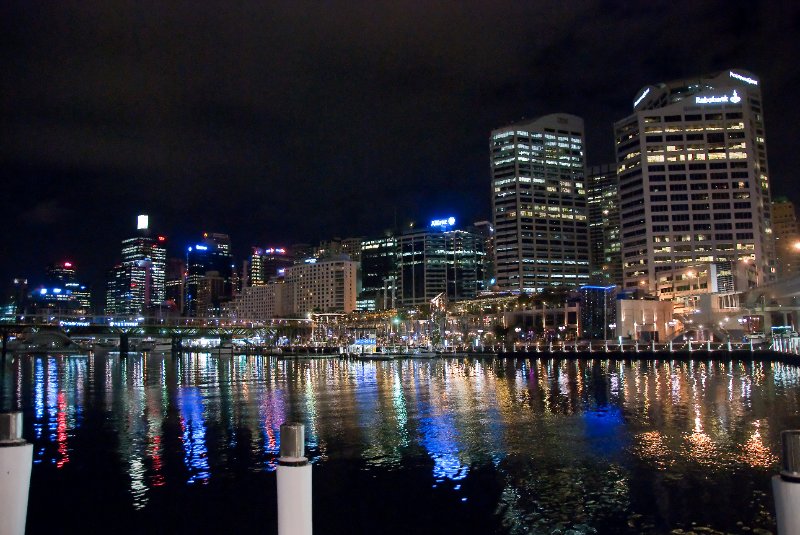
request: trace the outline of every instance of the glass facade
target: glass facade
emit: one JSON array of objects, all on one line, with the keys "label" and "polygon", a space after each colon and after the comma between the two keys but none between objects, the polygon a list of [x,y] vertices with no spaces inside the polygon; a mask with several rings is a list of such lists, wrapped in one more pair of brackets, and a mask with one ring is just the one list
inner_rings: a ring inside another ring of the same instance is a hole
[{"label": "glass facade", "polygon": [[415,306],[427,304],[440,294],[445,294],[450,302],[477,297],[483,280],[483,269],[485,253],[483,236],[459,230],[426,230],[403,234],[398,239],[398,305],[403,306]]}]

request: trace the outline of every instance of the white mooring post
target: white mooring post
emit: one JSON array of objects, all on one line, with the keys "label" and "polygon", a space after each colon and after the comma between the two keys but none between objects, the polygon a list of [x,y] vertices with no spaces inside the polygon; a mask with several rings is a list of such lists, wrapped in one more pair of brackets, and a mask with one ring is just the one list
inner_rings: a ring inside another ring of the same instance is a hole
[{"label": "white mooring post", "polygon": [[304,424],[298,423],[285,423],[280,425],[280,456],[278,460],[277,477],[278,525],[278,535],[312,535],[312,467],[305,455],[304,436]]},{"label": "white mooring post", "polygon": [[781,433],[781,446],[782,454],[780,475],[772,476],[772,487],[775,501],[778,535],[787,535],[800,533],[800,430],[786,430]]},{"label": "white mooring post", "polygon": [[32,453],[33,445],[26,442],[22,437],[22,412],[13,412],[11,413],[0,413],[0,534],[7,535],[23,535],[25,531],[30,481],[32,465]]}]

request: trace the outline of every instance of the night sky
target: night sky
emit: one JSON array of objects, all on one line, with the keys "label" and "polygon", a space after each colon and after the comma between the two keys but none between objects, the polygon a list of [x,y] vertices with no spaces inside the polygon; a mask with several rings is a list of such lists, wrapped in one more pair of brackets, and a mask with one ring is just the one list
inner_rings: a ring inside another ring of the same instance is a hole
[{"label": "night sky", "polygon": [[588,164],[613,162],[612,122],[629,114],[635,93],[646,84],[731,68],[747,69],[761,77],[773,193],[800,201],[794,170],[800,165],[794,130],[800,119],[798,70],[800,2],[611,2],[607,1],[453,2],[165,2],[161,1],[41,2],[5,0],[0,7],[2,67],[0,165],[4,184],[2,286],[14,275],[39,280],[47,263],[68,259],[76,262],[80,277],[101,291],[105,271],[119,260],[119,241],[131,233],[137,213],[149,213],[153,229],[170,237],[169,255],[177,256],[204,231],[230,233],[239,258],[253,245],[280,245],[356,235],[376,236],[397,223],[455,215],[462,224],[490,217],[488,142],[490,129],[549,113],[569,112],[586,119]]}]

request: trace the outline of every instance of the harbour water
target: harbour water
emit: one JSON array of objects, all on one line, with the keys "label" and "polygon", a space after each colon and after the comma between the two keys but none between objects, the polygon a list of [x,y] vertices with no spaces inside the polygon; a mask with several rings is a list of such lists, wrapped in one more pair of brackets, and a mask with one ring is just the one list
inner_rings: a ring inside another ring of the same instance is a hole
[{"label": "harbour water", "polygon": [[282,360],[273,356],[141,355],[100,354],[68,357],[23,355],[6,358],[2,366],[0,409],[24,411],[25,437],[35,445],[27,532],[180,533],[277,532],[275,482],[281,422],[305,422],[308,452],[314,466],[314,521],[316,534],[399,533],[668,533],[674,530],[736,533],[775,532],[769,477],[777,473],[780,430],[800,427],[800,368],[790,364],[735,360],[653,361],[594,359],[472,358],[366,361],[345,358]]}]

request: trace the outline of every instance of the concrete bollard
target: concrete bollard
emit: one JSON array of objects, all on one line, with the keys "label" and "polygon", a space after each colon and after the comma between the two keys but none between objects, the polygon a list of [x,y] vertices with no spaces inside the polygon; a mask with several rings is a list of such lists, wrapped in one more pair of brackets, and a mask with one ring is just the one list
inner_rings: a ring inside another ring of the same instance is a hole
[{"label": "concrete bollard", "polygon": [[772,486],[775,502],[777,526],[779,535],[787,535],[800,533],[800,430],[787,430],[781,432],[781,446],[782,454],[780,475],[772,476]]},{"label": "concrete bollard", "polygon": [[22,412],[13,412],[11,413],[0,413],[0,534],[17,535],[24,535],[25,529],[32,463],[32,453],[33,445],[27,443],[22,437]]},{"label": "concrete bollard", "polygon": [[305,455],[304,434],[304,424],[298,423],[285,423],[280,425],[280,456],[278,460],[277,477],[278,525],[278,535],[312,535],[312,478],[311,465]]}]

